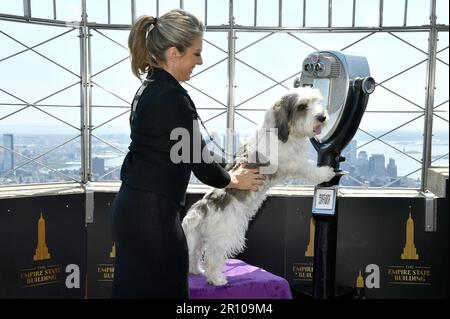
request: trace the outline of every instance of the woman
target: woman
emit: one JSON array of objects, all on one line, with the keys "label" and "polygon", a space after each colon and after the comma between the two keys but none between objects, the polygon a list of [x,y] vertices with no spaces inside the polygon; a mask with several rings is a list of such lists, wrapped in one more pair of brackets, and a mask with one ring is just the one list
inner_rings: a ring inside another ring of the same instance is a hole
[{"label": "woman", "polygon": [[[147,78],[135,97],[130,118],[131,142],[121,170],[122,185],[113,202],[113,229],[116,246],[115,273],[112,292],[112,298],[188,298],[188,253],[186,241],[180,222],[179,212],[183,204],[191,172],[202,182],[214,187],[258,190],[257,186],[262,184],[264,179],[257,170],[240,167],[232,172],[227,172],[210,158],[209,152],[200,152],[194,148],[195,136],[200,136],[195,107],[187,92],[178,82],[189,80],[195,66],[202,64],[203,25],[197,18],[185,11],[176,9],[171,11],[159,18],[144,16],[136,21],[129,36],[132,71],[138,78],[147,73]],[[180,130],[189,134],[176,135]],[[206,143],[201,139],[202,150]],[[187,141],[179,138],[189,136]]]}]

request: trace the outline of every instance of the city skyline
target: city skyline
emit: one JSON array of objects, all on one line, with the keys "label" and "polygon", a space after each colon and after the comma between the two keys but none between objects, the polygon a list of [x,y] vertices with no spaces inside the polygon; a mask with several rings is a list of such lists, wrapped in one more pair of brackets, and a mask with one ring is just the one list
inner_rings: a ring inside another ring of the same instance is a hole
[{"label": "city skyline", "polygon": [[[51,151],[54,141],[60,141],[66,136],[56,135],[19,135],[3,134],[3,146],[8,148],[8,141],[15,141],[14,150],[22,155],[7,156],[9,153],[3,147],[0,152],[0,178],[2,184],[59,182],[64,181],[69,177],[75,180],[80,179],[81,161],[81,148],[78,139],[69,140],[71,136],[67,136],[69,142]],[[415,163],[417,172],[405,179],[401,177],[410,173],[404,169],[406,156],[417,156],[419,152],[410,147],[416,145],[409,135],[405,134],[402,146],[404,154],[396,152],[394,156],[382,154],[372,151],[368,147],[358,148],[358,143],[365,143],[361,140],[353,139],[342,153],[346,157],[346,161],[341,164],[341,169],[348,172],[348,176],[342,179],[341,186],[358,186],[381,187],[385,185],[389,187],[399,187],[418,188],[420,184],[420,163]],[[127,135],[120,134],[112,136],[104,136],[112,140],[116,150],[103,144],[100,140],[94,140],[92,147],[92,180],[118,180],[121,163],[129,145],[129,139]],[[224,135],[215,133],[216,140],[221,148],[224,143]],[[236,149],[244,142],[246,137],[237,134]],[[283,185],[290,185],[303,184],[300,180],[282,181]],[[316,160],[316,153],[310,145],[310,160]],[[16,164],[17,169],[13,172],[8,166],[13,160]],[[448,155],[440,160],[448,163]],[[442,147],[448,149],[448,140]],[[214,146],[214,151],[219,152],[218,146]],[[30,160],[37,156],[37,162]],[[119,153],[116,149],[121,149],[123,153]],[[49,153],[45,156],[40,156],[45,152]],[[194,176],[190,182],[196,182]]]}]

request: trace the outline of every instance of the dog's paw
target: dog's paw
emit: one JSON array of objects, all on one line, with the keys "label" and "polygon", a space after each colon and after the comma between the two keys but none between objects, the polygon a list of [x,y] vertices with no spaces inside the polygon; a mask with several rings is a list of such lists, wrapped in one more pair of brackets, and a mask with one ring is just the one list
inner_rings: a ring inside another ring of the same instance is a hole
[{"label": "dog's paw", "polygon": [[200,274],[204,274],[204,270],[198,265],[194,266],[191,265],[189,268],[189,273],[196,275]]},{"label": "dog's paw", "polygon": [[321,183],[329,181],[335,176],[334,168],[327,166],[323,166],[318,168],[319,172],[319,183]]},{"label": "dog's paw", "polygon": [[202,262],[198,258],[194,258],[194,257],[190,255],[189,258],[189,273],[197,275],[200,274],[204,274],[205,271],[204,270],[202,266]]},{"label": "dog's paw", "polygon": [[212,276],[208,277],[207,281],[211,284],[217,286],[222,286],[227,284],[227,280],[225,275],[221,274],[221,275]]}]

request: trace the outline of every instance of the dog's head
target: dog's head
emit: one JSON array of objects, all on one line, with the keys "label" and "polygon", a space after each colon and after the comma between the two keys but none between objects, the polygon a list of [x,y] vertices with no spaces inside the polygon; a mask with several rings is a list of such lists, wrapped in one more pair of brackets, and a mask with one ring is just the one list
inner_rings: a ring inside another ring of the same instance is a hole
[{"label": "dog's head", "polygon": [[328,118],[328,114],[321,104],[322,97],[318,89],[308,88],[303,87],[290,90],[280,98],[267,113],[267,116],[273,117],[274,127],[278,129],[278,137],[283,143],[288,140],[290,135],[302,138],[306,137],[310,138],[316,135],[320,134]]}]

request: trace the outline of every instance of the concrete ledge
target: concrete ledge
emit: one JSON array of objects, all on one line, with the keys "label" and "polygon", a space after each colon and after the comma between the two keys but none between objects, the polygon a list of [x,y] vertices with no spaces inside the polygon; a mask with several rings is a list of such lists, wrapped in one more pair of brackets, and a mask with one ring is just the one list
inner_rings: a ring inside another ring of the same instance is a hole
[{"label": "concrete ledge", "polygon": [[[62,183],[58,184],[34,184],[7,186],[0,186],[0,199],[5,198],[27,197],[34,196],[48,196],[72,194],[81,193],[85,193],[85,185],[78,183]],[[352,187],[340,187],[338,196],[343,197],[408,197],[410,198],[423,196],[419,189],[395,188],[374,188]],[[295,196],[298,197],[311,197],[314,193],[314,186],[296,186],[290,185],[288,186],[275,186],[269,189],[268,196],[287,197]],[[93,182],[86,186],[89,191],[98,192],[116,192],[119,190],[121,183],[117,182]],[[187,194],[204,194],[212,188],[202,184],[189,184]],[[448,168],[446,168],[446,175],[440,174],[439,182],[435,182],[434,185],[439,185],[443,188],[442,193],[436,193],[433,191],[436,195],[441,194],[445,197],[445,179],[448,179]]]},{"label": "concrete ledge", "polygon": [[442,198],[446,197],[447,192],[446,188],[448,184],[449,172],[449,167],[435,167],[428,169],[427,174],[428,175],[427,180],[427,189],[438,197]]},{"label": "concrete ledge", "polygon": [[35,196],[50,196],[68,194],[80,193],[84,193],[84,189],[80,183],[62,183],[58,184],[29,184],[9,186],[0,186],[0,199],[5,198],[30,197]]}]

